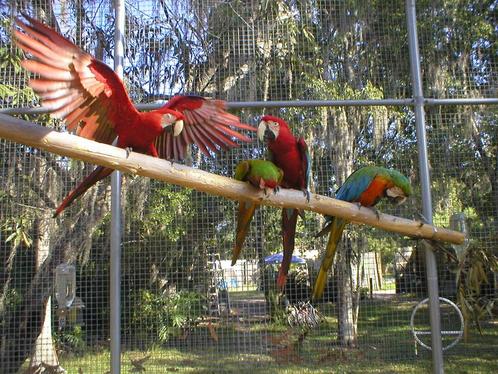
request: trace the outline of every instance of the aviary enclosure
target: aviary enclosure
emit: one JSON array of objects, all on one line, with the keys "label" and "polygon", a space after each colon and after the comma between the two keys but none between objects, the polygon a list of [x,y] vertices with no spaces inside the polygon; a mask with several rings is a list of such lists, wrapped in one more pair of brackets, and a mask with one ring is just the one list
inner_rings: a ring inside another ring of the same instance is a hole
[{"label": "aviary enclosure", "polygon": [[[415,193],[402,205],[378,204],[378,211],[419,221],[430,220],[438,227],[465,229],[468,239],[463,245],[428,242],[364,225],[348,225],[322,299],[307,305],[327,239],[315,237],[325,219],[310,210],[298,222],[293,262],[283,296],[273,286],[282,248],[280,209],[264,205],[257,209],[239,262],[230,267],[238,203],[215,195],[130,174],[123,175],[121,193],[120,287],[118,341],[112,337],[111,294],[111,191],[108,178],[91,189],[56,219],[51,217],[56,206],[95,166],[9,140],[0,140],[0,246],[0,373],[91,373],[120,372],[384,372],[409,373],[446,370],[457,373],[498,372],[498,332],[496,315],[498,226],[497,11],[497,1],[292,1],[150,0],[124,2],[124,81],[135,104],[151,108],[178,93],[191,93],[227,100],[229,110],[255,127],[264,113],[283,117],[308,144],[311,161],[311,192],[331,197],[352,171],[367,164],[395,168],[409,177]],[[0,104],[3,113],[64,132],[63,124],[39,109],[38,98],[27,85],[28,74],[20,65],[24,54],[12,44],[13,21],[24,12],[46,23],[96,57],[113,67],[116,22],[114,2],[104,1],[2,1],[0,39]],[[212,173],[232,177],[236,165],[244,159],[265,158],[266,146],[252,134],[253,142],[208,158],[192,145],[183,164]],[[417,336],[430,347],[439,335],[430,325],[427,305],[420,307],[410,326],[413,309],[430,293],[432,302],[440,295],[456,302],[464,314],[465,328],[461,326],[456,310],[441,302],[440,315],[441,344],[432,353],[416,342],[411,329],[424,332]],[[55,295],[66,276],[76,295],[68,309],[62,310]],[[462,329],[464,338],[443,353]],[[119,357],[112,348],[118,342]]]}]

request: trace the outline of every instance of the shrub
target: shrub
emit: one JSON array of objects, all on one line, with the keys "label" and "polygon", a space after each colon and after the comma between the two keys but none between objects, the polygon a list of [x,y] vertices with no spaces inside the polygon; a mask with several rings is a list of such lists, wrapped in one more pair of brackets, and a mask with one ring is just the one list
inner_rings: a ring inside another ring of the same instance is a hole
[{"label": "shrub", "polygon": [[167,342],[171,337],[180,335],[184,330],[196,325],[198,318],[203,315],[206,307],[205,297],[197,292],[183,291],[166,295],[155,293],[149,290],[141,290],[134,299],[135,299],[131,320],[131,326],[132,334],[139,340],[145,341],[149,339],[163,343]]}]

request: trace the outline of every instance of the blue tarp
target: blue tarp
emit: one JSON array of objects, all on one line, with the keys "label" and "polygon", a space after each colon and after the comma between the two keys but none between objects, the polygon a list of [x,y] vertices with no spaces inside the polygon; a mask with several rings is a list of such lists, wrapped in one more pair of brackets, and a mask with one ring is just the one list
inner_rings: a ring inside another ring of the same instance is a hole
[{"label": "blue tarp", "polygon": [[[265,263],[266,264],[279,264],[282,262],[283,256],[283,252],[281,252],[265,257],[264,261]],[[305,259],[301,258],[297,256],[293,255],[291,261],[291,263],[299,263],[301,264],[306,263]]]}]

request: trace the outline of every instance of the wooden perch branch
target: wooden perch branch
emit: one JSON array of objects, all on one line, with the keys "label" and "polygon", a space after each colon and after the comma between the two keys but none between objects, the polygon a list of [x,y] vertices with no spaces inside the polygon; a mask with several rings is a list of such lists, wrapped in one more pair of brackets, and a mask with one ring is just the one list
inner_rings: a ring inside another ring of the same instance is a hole
[{"label": "wooden perch branch", "polygon": [[125,150],[66,133],[60,132],[5,115],[0,114],[0,137],[51,152],[119,170],[160,180],[235,200],[247,200],[276,207],[292,207],[340,217],[356,223],[361,223],[413,237],[429,239],[457,244],[463,243],[464,235],[460,232],[439,228],[419,222],[381,213],[378,218],[373,210],[343,201],[320,195],[312,194],[309,204],[301,191],[282,189],[276,194],[271,193],[266,197],[264,192],[256,189],[246,183],[179,164],[133,152],[127,157]]}]

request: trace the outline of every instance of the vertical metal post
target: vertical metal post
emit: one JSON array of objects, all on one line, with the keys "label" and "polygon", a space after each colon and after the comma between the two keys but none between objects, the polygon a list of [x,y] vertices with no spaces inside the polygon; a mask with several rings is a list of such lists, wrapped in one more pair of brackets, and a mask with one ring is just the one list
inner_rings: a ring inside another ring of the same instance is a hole
[{"label": "vertical metal post", "polygon": [[[416,17],[415,0],[406,0],[406,9],[411,75],[415,105],[415,115],[417,138],[418,155],[422,193],[423,213],[429,224],[432,224],[432,201],[431,196],[426,137],[424,103],[420,64],[420,60],[416,22]],[[438,289],[437,269],[435,255],[429,248],[425,248],[425,252],[427,272],[427,279],[429,298],[429,310],[430,314],[433,372],[439,374],[444,373],[443,362],[443,357],[441,333],[440,312]]]},{"label": "vertical metal post", "polygon": [[[111,360],[111,374],[119,374],[121,370],[120,352],[121,354],[120,333],[121,316],[120,299],[121,251],[121,221],[122,217],[121,210],[121,176],[120,172],[116,170],[111,174],[111,221],[110,266],[110,338]],[[115,44],[114,55],[114,70],[121,78],[123,75],[124,37],[125,17],[125,11],[124,0],[114,0],[115,12],[115,29],[114,40]]]}]

